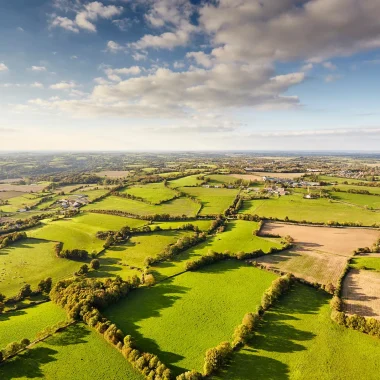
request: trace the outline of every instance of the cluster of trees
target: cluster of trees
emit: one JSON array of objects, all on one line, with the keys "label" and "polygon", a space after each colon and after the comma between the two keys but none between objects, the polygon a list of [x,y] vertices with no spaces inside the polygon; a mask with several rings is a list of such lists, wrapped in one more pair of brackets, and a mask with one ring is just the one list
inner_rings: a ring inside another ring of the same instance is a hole
[{"label": "cluster of trees", "polygon": [[3,236],[0,236],[0,249],[3,248],[4,248],[17,241],[28,238],[25,232],[14,232]]},{"label": "cluster of trees", "polygon": [[238,195],[235,198],[233,204],[225,211],[225,215],[228,216],[228,215],[232,215],[236,214],[239,209],[241,208],[242,204],[242,200],[238,193]]},{"label": "cluster of trees", "polygon": [[26,348],[30,343],[29,339],[24,338],[19,342],[15,341],[10,343],[2,350],[0,350],[0,363],[9,358],[15,355],[20,351]]},{"label": "cluster of trees", "polygon": [[92,213],[107,214],[111,215],[122,216],[131,218],[144,220],[159,221],[171,221],[184,220],[188,219],[187,215],[177,216],[172,216],[169,214],[162,214],[144,215],[140,215],[118,210],[91,210],[90,212]]},{"label": "cluster of trees", "polygon": [[268,310],[280,297],[282,295],[287,291],[288,291],[290,287],[294,281],[294,278],[292,274],[287,274],[274,280],[271,285],[264,293],[261,302],[261,307],[263,311]]},{"label": "cluster of trees", "polygon": [[369,192],[368,190],[356,189],[348,189],[347,191],[343,191],[343,190],[339,188],[334,187],[333,186],[332,191],[337,192],[344,192],[356,194],[371,195],[380,195],[378,194]]},{"label": "cluster of trees", "polygon": [[205,232],[196,233],[192,236],[186,236],[179,238],[175,244],[170,245],[166,247],[164,251],[160,253],[154,258],[150,256],[146,257],[145,261],[145,265],[149,266],[155,263],[160,262],[171,259],[176,255],[185,250],[202,242],[206,240],[207,236]]},{"label": "cluster of trees", "polygon": [[87,260],[89,256],[88,251],[79,249],[67,250],[66,248],[65,250],[61,250],[58,255],[58,257],[67,259],[72,260],[77,260],[82,261]]},{"label": "cluster of trees", "polygon": [[225,217],[221,216],[223,215],[220,215],[214,220],[213,220],[209,228],[208,233],[210,234],[214,232],[215,231],[222,232],[221,229],[222,226],[224,231],[224,228],[226,221]]},{"label": "cluster of trees", "polygon": [[231,344],[228,342],[222,342],[217,346],[206,351],[204,360],[203,373],[204,376],[210,376],[214,372],[220,369],[226,362],[230,357],[233,351]]},{"label": "cluster of trees", "polygon": [[237,217],[238,220],[242,220],[253,221],[259,222],[263,219],[256,214],[252,215],[253,214],[238,214]]},{"label": "cluster of trees", "polygon": [[192,370],[181,374],[176,377],[176,380],[199,380],[203,379],[203,375],[197,371],[196,370]]}]

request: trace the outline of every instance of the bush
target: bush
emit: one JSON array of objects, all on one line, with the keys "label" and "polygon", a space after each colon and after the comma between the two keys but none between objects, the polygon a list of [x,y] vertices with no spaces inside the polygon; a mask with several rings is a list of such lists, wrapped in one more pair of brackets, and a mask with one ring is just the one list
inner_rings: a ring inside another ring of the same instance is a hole
[{"label": "bush", "polygon": [[98,259],[93,259],[92,261],[91,259],[90,265],[91,269],[98,270],[100,267],[100,263]]},{"label": "bush", "polygon": [[222,368],[226,361],[232,353],[232,348],[230,342],[222,342],[216,347],[210,349],[206,351],[204,362],[203,372],[204,376],[209,376],[214,372]]}]

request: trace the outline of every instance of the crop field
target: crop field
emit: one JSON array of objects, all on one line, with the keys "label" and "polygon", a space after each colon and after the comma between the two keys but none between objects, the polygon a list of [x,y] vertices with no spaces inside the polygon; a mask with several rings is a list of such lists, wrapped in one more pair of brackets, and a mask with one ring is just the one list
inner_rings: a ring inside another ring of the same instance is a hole
[{"label": "crop field", "polygon": [[22,192],[16,191],[0,191],[0,200],[4,200],[16,197],[22,196],[23,194]]},{"label": "crop field", "polygon": [[163,182],[159,183],[152,183],[144,185],[136,185],[128,188],[122,191],[122,193],[129,194],[138,197],[142,198],[147,201],[151,203],[156,204],[173,199],[177,194],[177,192],[165,186]]},{"label": "crop field", "polygon": [[231,205],[239,192],[240,191],[236,189],[214,188],[192,187],[191,188],[184,187],[177,189],[191,196],[197,198],[201,202],[202,206],[200,213],[200,215],[214,215],[223,214],[226,209]]},{"label": "crop field", "polygon": [[280,302],[265,315],[262,325],[251,342],[240,351],[234,354],[232,361],[226,370],[219,376],[212,377],[216,379],[231,380],[261,379],[300,380],[309,379],[322,380],[331,379],[338,380],[377,379],[380,368],[379,361],[374,359],[380,354],[380,340],[355,331],[347,329],[334,323],[330,318],[329,296],[325,293],[303,285],[297,285],[291,292],[284,296]]},{"label": "crop field", "polygon": [[143,376],[140,375],[116,349],[106,342],[102,336],[82,324],[77,324],[70,327],[63,332],[57,334],[38,344],[32,349],[3,364],[0,368],[0,377],[2,380],[21,379],[70,379],[93,380],[96,372],[96,379],[103,380],[116,379],[143,380]]},{"label": "crop field", "polygon": [[169,182],[169,186],[173,188],[187,187],[191,187],[198,186],[204,181],[196,178],[200,176],[199,174],[195,174],[197,175],[192,175],[173,180]]},{"label": "crop field", "polygon": [[259,303],[263,292],[277,276],[257,269],[235,261],[226,261],[202,269],[193,273],[188,272],[174,278],[164,281],[152,288],[140,289],[132,293],[124,300],[106,310],[105,315],[123,330],[136,337],[138,346],[147,351],[155,353],[177,373],[192,368],[202,371],[204,353],[207,349],[216,345],[225,340],[230,340],[235,326],[240,323],[242,318],[246,312],[254,311]]},{"label": "crop field", "polygon": [[169,214],[173,216],[180,216],[185,215],[189,217],[194,217],[197,213],[200,207],[201,206],[186,197],[178,198],[160,205],[151,205],[138,201],[114,196],[110,196],[102,200],[89,205],[84,208],[86,210],[118,210],[144,216],[159,214]]},{"label": "crop field", "polygon": [[47,302],[33,307],[28,307],[28,308],[5,314],[0,314],[0,323],[1,327],[0,342],[0,349],[2,349],[8,344],[14,341],[21,341],[24,337],[32,341],[37,337],[35,335],[47,327],[66,320],[67,318],[65,311],[52,302]]},{"label": "crop field", "polygon": [[96,172],[95,174],[100,177],[107,177],[113,179],[115,179],[127,177],[131,173],[128,171],[99,171],[101,172]]},{"label": "crop field", "polygon": [[345,311],[351,314],[356,314],[367,317],[372,317],[380,320],[380,273],[375,271],[351,269],[344,279],[342,297],[344,299]]},{"label": "crop field", "polygon": [[332,192],[331,195],[333,196],[334,200],[338,200],[344,202],[357,205],[362,207],[366,207],[375,209],[380,210],[380,196],[369,195],[357,194],[341,192]]},{"label": "crop field", "polygon": [[0,186],[0,191],[17,191],[29,193],[30,192],[36,193],[34,192],[39,192],[44,189],[44,188],[50,184],[50,182],[39,182],[35,184],[25,185],[19,185],[11,183],[1,183]]},{"label": "crop field", "polygon": [[302,194],[296,193],[292,195],[287,195],[277,199],[248,200],[243,202],[243,206],[239,212],[245,214],[256,214],[262,217],[275,217],[283,220],[287,217],[291,220],[324,223],[331,221],[361,223],[367,227],[380,222],[380,212],[366,210],[357,206],[330,201],[326,198],[314,199],[304,199]]},{"label": "crop field", "polygon": [[31,284],[33,289],[37,285],[39,281],[47,277],[51,277],[55,280],[65,277],[71,277],[81,264],[78,262],[57,258],[54,252],[54,242],[35,239],[25,239],[0,250],[0,292],[8,296],[14,296],[25,283]]},{"label": "crop field", "polygon": [[350,266],[352,268],[360,270],[370,270],[380,272],[380,255],[376,254],[372,256],[367,255],[355,256],[355,257],[351,259]]}]

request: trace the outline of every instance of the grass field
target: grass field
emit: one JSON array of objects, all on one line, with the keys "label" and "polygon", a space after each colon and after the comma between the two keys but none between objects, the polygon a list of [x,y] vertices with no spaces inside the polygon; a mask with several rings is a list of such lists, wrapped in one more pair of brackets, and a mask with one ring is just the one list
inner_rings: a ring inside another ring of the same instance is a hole
[{"label": "grass field", "polygon": [[169,186],[173,188],[186,187],[198,186],[199,185],[203,182],[203,180],[199,180],[196,178],[200,176],[200,174],[194,174],[196,175],[192,175],[173,180],[169,182]]},{"label": "grass field", "polygon": [[39,199],[35,197],[31,198],[26,195],[22,195],[20,196],[14,197],[9,199],[8,201],[9,205],[1,205],[0,208],[3,212],[16,212],[20,209],[22,209],[26,207],[31,207],[36,204],[39,200]]},{"label": "grass field", "polygon": [[89,205],[85,207],[85,210],[118,210],[128,212],[134,214],[146,216],[146,215],[165,214],[169,214],[173,216],[180,216],[185,215],[191,217],[195,216],[200,207],[199,205],[188,198],[179,198],[160,205],[152,205],[137,201],[114,196],[109,196],[103,200]]},{"label": "grass field", "polygon": [[154,204],[158,204],[162,202],[167,201],[174,198],[177,194],[177,192],[165,186],[163,182],[159,183],[151,183],[144,185],[137,185],[130,187],[121,192],[126,194],[130,194],[134,196],[142,198],[147,201]]},{"label": "grass field", "polygon": [[186,224],[191,224],[198,227],[201,231],[207,231],[211,225],[212,220],[191,220],[189,221],[183,221],[163,222],[154,222],[150,225],[152,229],[156,226],[159,226],[160,228],[165,230],[170,229],[177,229]]},{"label": "grass field", "polygon": [[359,256],[354,257],[351,261],[350,266],[351,267],[355,269],[360,269],[376,271],[380,272],[380,255],[377,256],[379,257],[357,257]]},{"label": "grass field", "polygon": [[337,188],[343,191],[348,191],[349,189],[358,190],[366,190],[370,192],[371,193],[380,195],[380,187],[361,186],[357,185],[350,185],[340,184],[338,185],[325,187],[325,188],[330,189],[333,187]]},{"label": "grass field", "polygon": [[43,342],[38,344],[32,349],[4,364],[0,368],[0,377],[2,380],[21,379],[27,379],[34,378],[52,380],[70,379],[91,380],[95,378],[101,380],[117,380],[121,379],[136,380],[143,380],[143,377],[134,370],[128,362],[116,349],[106,342],[102,336],[82,324],[78,324],[68,328],[64,332],[57,334]]},{"label": "grass field", "polygon": [[372,225],[380,222],[380,213],[367,210],[358,207],[332,201],[324,198],[316,199],[304,199],[302,194],[297,193],[289,195],[274,199],[244,201],[241,209],[238,213],[255,214],[264,217],[275,217],[283,220],[287,217],[292,220],[301,221],[307,221],[325,223],[329,221],[348,222],[360,222],[364,225]]},{"label": "grass field", "polygon": [[216,184],[234,184],[237,180],[237,178],[230,175],[218,174],[214,174],[212,175],[207,175],[206,177],[210,179],[208,183],[209,184],[215,185]]},{"label": "grass field", "polygon": [[48,277],[52,277],[53,281],[65,277],[70,277],[79,267],[81,263],[64,259],[57,258],[54,252],[54,243],[47,241],[35,239],[28,239],[17,242],[10,246],[0,250],[0,292],[8,296],[14,296],[25,283],[31,284],[33,289],[37,285],[39,281]]},{"label": "grass field", "polygon": [[190,195],[197,198],[202,203],[202,207],[200,215],[216,215],[221,214],[231,205],[238,194],[239,190],[235,189],[215,188],[191,187],[192,188],[183,187],[178,189],[179,190]]},{"label": "grass field", "polygon": [[281,300],[279,304],[265,315],[264,321],[250,344],[236,354],[227,370],[212,379],[235,380],[257,379],[300,380],[308,379],[319,380],[355,380],[360,379],[373,380],[378,379],[380,364],[377,358],[380,353],[380,340],[338,325],[331,321],[330,316],[329,297],[323,292],[299,284]]},{"label": "grass field", "polygon": [[202,371],[204,353],[207,349],[216,345],[225,340],[230,340],[235,326],[240,323],[243,316],[246,312],[255,310],[260,301],[262,294],[276,277],[274,274],[263,271],[257,269],[235,261],[226,261],[202,269],[193,273],[188,272],[159,284],[152,288],[140,289],[133,292],[124,300],[106,310],[105,315],[119,326],[123,331],[136,337],[138,347],[144,350],[158,354],[161,360],[172,368],[176,374],[185,370],[194,368]]},{"label": "grass field", "polygon": [[5,314],[0,314],[0,324],[1,328],[0,341],[0,349],[2,349],[8,344],[14,341],[21,341],[24,337],[32,341],[36,338],[36,334],[46,328],[66,319],[66,312],[62,309],[52,302],[47,302],[36,306]]},{"label": "grass field", "polygon": [[357,194],[341,192],[333,192],[330,194],[334,197],[333,198],[340,201],[349,203],[357,205],[363,207],[370,207],[374,209],[380,209],[380,196],[369,195]]}]

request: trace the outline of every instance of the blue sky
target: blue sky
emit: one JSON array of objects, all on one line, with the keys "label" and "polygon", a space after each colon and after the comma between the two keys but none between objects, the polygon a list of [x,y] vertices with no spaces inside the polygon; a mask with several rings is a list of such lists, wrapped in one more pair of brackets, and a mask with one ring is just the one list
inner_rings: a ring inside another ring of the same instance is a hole
[{"label": "blue sky", "polygon": [[84,1],[80,0],[30,1],[13,0],[0,5],[0,150],[42,150],[46,149],[75,150],[198,150],[211,149],[290,150],[357,150],[380,151],[380,26],[378,19],[380,4],[378,0],[231,0],[209,1],[163,0]]}]

